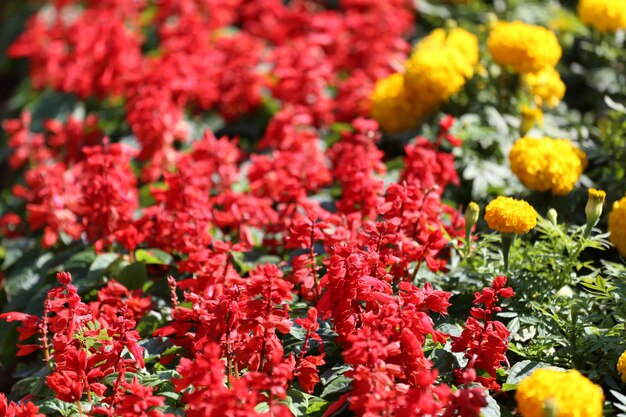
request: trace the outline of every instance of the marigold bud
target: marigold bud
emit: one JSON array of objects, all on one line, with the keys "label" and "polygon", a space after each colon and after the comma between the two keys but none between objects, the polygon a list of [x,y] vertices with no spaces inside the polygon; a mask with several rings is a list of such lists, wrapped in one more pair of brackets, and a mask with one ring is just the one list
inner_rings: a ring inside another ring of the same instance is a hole
[{"label": "marigold bud", "polygon": [[591,188],[588,191],[588,199],[585,211],[586,216],[587,220],[587,224],[595,224],[601,215],[603,210],[603,206],[605,201],[606,195],[604,191]]},{"label": "marigold bud", "polygon": [[470,202],[466,210],[464,215],[466,226],[469,230],[476,224],[479,218],[480,212],[480,208],[478,204],[474,202]]},{"label": "marigold bud", "polygon": [[554,225],[556,226],[558,223],[558,215],[557,211],[553,208],[550,208],[547,213],[547,217],[550,222]]}]

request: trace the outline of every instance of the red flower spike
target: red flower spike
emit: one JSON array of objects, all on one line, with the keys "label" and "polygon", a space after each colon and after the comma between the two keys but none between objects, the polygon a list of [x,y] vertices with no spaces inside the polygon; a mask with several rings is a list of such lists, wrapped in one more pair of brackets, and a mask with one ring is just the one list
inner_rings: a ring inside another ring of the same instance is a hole
[{"label": "red flower spike", "polygon": [[[508,342],[509,332],[505,325],[498,321],[492,320],[493,314],[502,310],[497,304],[499,295],[506,299],[514,295],[512,288],[506,286],[506,277],[500,275],[494,279],[491,288],[486,288],[475,294],[474,304],[485,306],[471,308],[471,316],[467,320],[462,334],[458,337],[453,337],[452,348],[453,352],[464,352],[469,361],[466,369],[473,368],[485,371],[490,377],[478,377],[479,382],[487,388],[496,390],[500,388],[495,379],[497,369],[501,367],[503,363],[509,364],[505,354],[508,349]],[[455,375],[459,381],[468,377],[461,370],[456,370]]]}]

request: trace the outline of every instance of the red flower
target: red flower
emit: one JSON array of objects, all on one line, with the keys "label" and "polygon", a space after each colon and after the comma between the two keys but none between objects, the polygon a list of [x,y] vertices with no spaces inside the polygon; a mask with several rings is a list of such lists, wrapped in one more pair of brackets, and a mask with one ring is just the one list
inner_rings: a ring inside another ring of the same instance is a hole
[{"label": "red flower", "polygon": [[[510,287],[506,287],[506,277],[499,276],[494,279],[491,288],[486,288],[475,294],[474,305],[484,305],[484,308],[478,307],[471,308],[471,316],[467,320],[462,334],[458,337],[453,337],[452,348],[453,352],[464,352],[469,361],[467,368],[476,368],[487,372],[489,377],[478,378],[482,384],[490,389],[500,389],[495,379],[497,370],[503,362],[509,364],[505,354],[508,349],[508,342],[509,332],[505,325],[498,321],[492,320],[493,314],[503,309],[497,305],[499,296],[506,298],[512,297],[514,293]],[[459,380],[462,376],[462,370],[457,370],[456,375]]]},{"label": "red flower", "polygon": [[40,413],[38,407],[31,402],[24,402],[17,404],[13,402],[8,401],[6,397],[3,393],[0,393],[0,416],[7,417],[45,417],[45,415]]}]

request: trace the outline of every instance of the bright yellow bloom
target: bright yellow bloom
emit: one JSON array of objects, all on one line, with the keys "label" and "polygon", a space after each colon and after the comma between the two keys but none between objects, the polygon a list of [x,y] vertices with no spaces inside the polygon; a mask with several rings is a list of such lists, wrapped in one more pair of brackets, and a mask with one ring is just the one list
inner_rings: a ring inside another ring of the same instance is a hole
[{"label": "bright yellow bloom", "polygon": [[454,94],[460,91],[464,86],[467,80],[473,76],[475,66],[478,61],[478,42],[476,37],[463,29],[457,28],[447,33],[442,29],[435,30],[421,41],[416,47],[412,55],[405,65],[406,69],[405,80],[406,88],[422,100],[437,106],[446,101]]},{"label": "bright yellow bloom", "polygon": [[619,358],[617,364],[617,370],[623,382],[626,382],[626,351],[624,351]]},{"label": "bright yellow bloom", "polygon": [[479,46],[477,37],[463,28],[454,28],[447,32],[443,29],[439,28],[434,30],[427,36],[420,41],[416,47],[416,51],[422,49],[436,47],[434,48],[451,47],[461,52],[472,66],[478,65],[479,57]]},{"label": "bright yellow bloom", "polygon": [[525,186],[536,191],[550,191],[555,195],[566,195],[571,191],[579,179],[587,163],[586,154],[566,139],[538,138],[523,137],[516,142],[509,153],[510,168]]},{"label": "bright yellow bloom", "polygon": [[601,32],[615,32],[616,30],[626,28],[626,0],[580,0],[577,10],[580,17],[584,23],[593,27]]},{"label": "bright yellow bloom", "polygon": [[442,103],[446,101],[454,94],[458,92],[464,87],[466,80],[473,75],[473,68],[461,52],[453,48],[446,47],[442,48],[419,48],[406,64],[406,70],[405,81],[407,90],[429,103]]},{"label": "bright yellow bloom", "polygon": [[499,196],[488,204],[485,210],[485,219],[491,229],[504,233],[525,234],[536,226],[536,222],[537,214],[533,207],[524,200],[518,200],[507,197]]},{"label": "bright yellow bloom", "polygon": [[535,73],[529,73],[524,76],[524,80],[534,98],[537,105],[552,108],[556,107],[563,97],[565,93],[565,85],[561,79],[557,70],[552,67],[545,67],[545,68]]},{"label": "bright yellow bloom", "polygon": [[611,211],[608,217],[608,229],[610,233],[609,239],[623,256],[626,256],[626,196],[614,203]]},{"label": "bright yellow bloom", "polygon": [[519,73],[530,73],[537,72],[546,67],[555,67],[562,54],[562,50],[554,33],[544,27],[527,24],[519,21],[510,22],[498,21],[491,30],[487,43],[488,49],[495,61],[500,65],[509,67]]},{"label": "bright yellow bloom", "polygon": [[595,384],[575,370],[565,372],[549,369],[538,369],[519,383],[515,397],[521,417],[544,417],[544,411],[547,405],[555,408],[557,417],[601,417],[603,412],[603,405],[604,395],[601,387]]},{"label": "bright yellow bloom", "polygon": [[370,96],[371,104],[371,115],[380,125],[384,131],[391,133],[407,130],[418,125],[427,112],[424,104],[420,102],[418,97],[413,95],[409,95],[405,89],[404,76],[400,73],[395,73],[385,78],[378,80]]},{"label": "bright yellow bloom", "polygon": [[479,58],[478,40],[474,35],[461,28],[456,28],[448,32],[441,29],[434,30],[417,45],[410,59],[405,63],[405,74],[397,73],[378,81],[370,96],[372,117],[378,121],[382,129],[390,133],[399,132],[417,126],[423,118],[437,110],[439,106],[464,87],[466,80],[472,77]]}]

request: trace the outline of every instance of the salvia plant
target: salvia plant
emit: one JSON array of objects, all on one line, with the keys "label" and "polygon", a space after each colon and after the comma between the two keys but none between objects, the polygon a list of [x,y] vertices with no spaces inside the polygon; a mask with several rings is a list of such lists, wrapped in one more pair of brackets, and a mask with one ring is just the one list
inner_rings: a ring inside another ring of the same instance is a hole
[{"label": "salvia plant", "polygon": [[0,5],[0,285],[0,416],[217,417],[589,417],[626,416],[626,0],[47,0],[7,0]]}]

